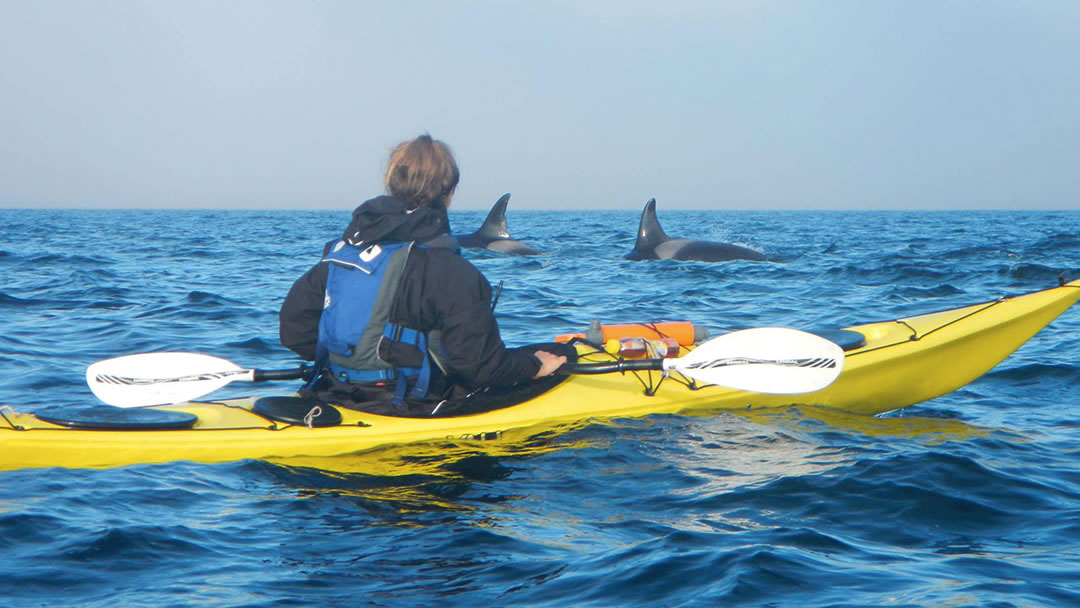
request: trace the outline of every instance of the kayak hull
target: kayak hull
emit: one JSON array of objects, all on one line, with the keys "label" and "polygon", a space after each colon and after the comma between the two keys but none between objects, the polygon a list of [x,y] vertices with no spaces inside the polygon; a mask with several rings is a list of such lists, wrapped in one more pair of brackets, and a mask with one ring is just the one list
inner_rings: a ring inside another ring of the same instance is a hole
[{"label": "kayak hull", "polygon": [[[573,376],[549,391],[524,403],[479,414],[444,418],[394,418],[341,409],[341,425],[315,428],[272,421],[251,411],[256,399],[186,403],[158,408],[196,415],[194,428],[181,430],[86,430],[57,425],[7,407],[0,408],[0,470],[47,467],[94,468],[185,460],[208,463],[253,459],[287,462],[290,458],[336,456],[387,446],[422,442],[505,441],[597,419],[815,405],[854,414],[873,415],[909,406],[956,390],[989,371],[1080,299],[1080,280],[1056,288],[945,311],[845,328],[866,336],[866,345],[847,352],[843,372],[834,383],[822,391],[801,395],[765,395],[712,386],[698,387],[675,374],[666,380],[656,373]],[[581,344],[582,360],[600,361],[614,357]]]}]

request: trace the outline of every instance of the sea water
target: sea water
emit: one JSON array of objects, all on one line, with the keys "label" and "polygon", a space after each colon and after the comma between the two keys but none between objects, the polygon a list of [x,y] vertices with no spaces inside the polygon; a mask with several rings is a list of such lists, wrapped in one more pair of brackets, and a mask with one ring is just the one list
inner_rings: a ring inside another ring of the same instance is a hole
[{"label": "sea water", "polygon": [[[7,606],[885,606],[1080,606],[1080,308],[1068,311],[986,376],[946,396],[872,419],[797,408],[765,415],[658,416],[581,424],[495,453],[474,445],[411,446],[312,462],[167,463],[98,470],[41,469],[0,472],[0,605]],[[505,282],[496,315],[508,344],[535,342],[602,322],[688,320],[718,333],[752,326],[839,327],[973,304],[1080,278],[1080,212],[778,212],[664,211],[660,218],[669,235],[743,244],[764,251],[774,262],[626,261],[639,222],[636,211],[510,211],[511,233],[545,253],[523,258],[470,249],[463,254],[495,284]],[[272,212],[242,211],[0,210],[0,403],[22,410],[94,403],[83,377],[87,364],[116,355],[161,350],[201,351],[256,368],[280,369],[297,361],[277,340],[277,311],[292,282],[318,259],[323,243],[341,234],[349,211]],[[283,393],[295,385],[234,383],[214,397]],[[450,222],[462,233],[477,229],[485,212],[454,210]]]}]

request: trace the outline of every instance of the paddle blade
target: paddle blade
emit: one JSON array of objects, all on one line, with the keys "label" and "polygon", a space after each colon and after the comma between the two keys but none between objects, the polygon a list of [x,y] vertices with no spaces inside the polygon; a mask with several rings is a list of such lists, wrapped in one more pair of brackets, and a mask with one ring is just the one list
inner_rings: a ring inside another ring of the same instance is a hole
[{"label": "paddle blade", "polygon": [[90,365],[86,372],[87,382],[92,392],[104,403],[121,407],[136,407],[172,404],[192,400],[217,390],[235,380],[253,380],[253,370],[244,369],[227,360],[203,354],[179,352],[160,352],[123,356],[105,360]]},{"label": "paddle blade", "polygon": [[726,334],[708,341],[681,358],[665,360],[666,369],[678,372],[697,381],[753,392],[771,394],[795,394],[815,392],[828,386],[838,377],[843,368],[844,356],[843,350],[833,342],[809,333],[787,328],[766,327],[738,331]]}]

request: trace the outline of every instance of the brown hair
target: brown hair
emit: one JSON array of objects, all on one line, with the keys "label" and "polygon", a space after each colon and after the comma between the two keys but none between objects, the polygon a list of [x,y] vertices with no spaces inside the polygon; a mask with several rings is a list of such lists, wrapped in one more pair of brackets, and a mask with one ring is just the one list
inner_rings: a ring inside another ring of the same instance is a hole
[{"label": "brown hair", "polygon": [[410,210],[425,206],[435,207],[445,204],[444,197],[454,191],[459,180],[460,174],[451,150],[445,143],[434,139],[427,133],[412,140],[404,142],[396,146],[391,153],[385,178],[385,185],[387,193],[405,202]]}]

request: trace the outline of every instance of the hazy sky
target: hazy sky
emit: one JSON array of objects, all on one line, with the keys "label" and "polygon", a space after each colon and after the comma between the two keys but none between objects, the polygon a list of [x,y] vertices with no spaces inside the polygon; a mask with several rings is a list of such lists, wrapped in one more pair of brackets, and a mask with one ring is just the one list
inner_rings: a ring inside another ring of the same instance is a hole
[{"label": "hazy sky", "polygon": [[665,209],[842,209],[1005,208],[1080,209],[1080,3],[1073,0],[964,0],[679,1],[673,0],[420,1],[116,0],[74,1],[0,0],[0,207],[214,207],[346,209],[379,192],[387,154],[392,145],[426,131],[452,145],[462,170],[456,208],[487,209],[502,192],[513,192],[511,210],[555,208],[638,209],[652,196]]}]

